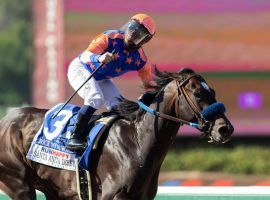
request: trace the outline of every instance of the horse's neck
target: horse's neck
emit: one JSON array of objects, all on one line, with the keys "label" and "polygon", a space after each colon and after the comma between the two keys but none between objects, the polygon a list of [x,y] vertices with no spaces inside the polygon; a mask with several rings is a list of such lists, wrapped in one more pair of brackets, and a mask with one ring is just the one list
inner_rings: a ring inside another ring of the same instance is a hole
[{"label": "horse's neck", "polygon": [[[158,157],[155,159],[160,159],[161,163],[167,152],[167,151],[176,135],[180,126],[180,125],[166,119],[160,118],[153,115],[147,112],[141,119],[138,123],[137,127],[137,131],[139,142],[143,151],[143,152],[148,151],[150,155],[154,151]],[[177,96],[174,91],[176,91],[175,87],[175,85],[171,84],[165,88],[163,93],[162,93],[157,97],[157,101],[150,106],[151,108],[160,112],[160,113],[164,113],[168,115],[175,116],[175,103]]]}]

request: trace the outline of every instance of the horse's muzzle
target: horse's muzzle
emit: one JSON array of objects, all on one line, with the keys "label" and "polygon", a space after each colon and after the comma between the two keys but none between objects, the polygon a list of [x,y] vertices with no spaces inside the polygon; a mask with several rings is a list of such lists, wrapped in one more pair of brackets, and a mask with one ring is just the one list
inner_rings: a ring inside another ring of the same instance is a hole
[{"label": "horse's muzzle", "polygon": [[225,143],[229,141],[234,130],[234,129],[230,122],[227,120],[223,118],[218,118],[213,125],[211,132],[211,134],[209,134],[210,140],[211,138],[210,142],[221,143]]}]

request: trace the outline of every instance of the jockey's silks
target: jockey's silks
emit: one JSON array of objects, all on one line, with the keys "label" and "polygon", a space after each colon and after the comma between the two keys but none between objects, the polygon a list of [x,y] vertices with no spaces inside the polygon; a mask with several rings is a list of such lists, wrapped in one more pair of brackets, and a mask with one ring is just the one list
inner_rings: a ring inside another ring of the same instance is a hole
[{"label": "jockey's silks", "polygon": [[91,74],[100,64],[98,59],[103,53],[115,51],[114,56],[114,60],[100,68],[94,75],[95,80],[101,80],[108,79],[120,76],[125,73],[131,71],[138,71],[140,77],[142,78],[143,82],[147,82],[152,79],[151,65],[148,63],[147,58],[142,48],[134,51],[128,51],[124,44],[124,32],[120,30],[110,30],[104,32],[96,37],[90,44],[89,46],[79,57],[81,61],[87,69]]}]

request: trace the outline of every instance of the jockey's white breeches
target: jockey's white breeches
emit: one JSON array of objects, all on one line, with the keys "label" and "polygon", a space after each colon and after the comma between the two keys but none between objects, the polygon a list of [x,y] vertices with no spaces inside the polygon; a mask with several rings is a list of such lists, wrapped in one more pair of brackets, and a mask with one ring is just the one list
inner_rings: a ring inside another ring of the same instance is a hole
[{"label": "jockey's white breeches", "polygon": [[[101,106],[105,105],[108,110],[109,110],[113,107],[119,103],[118,99],[121,95],[118,89],[113,82],[113,81],[108,79],[104,80],[97,81],[93,76],[78,92],[79,96],[80,96],[84,99],[84,103],[85,105],[89,105],[94,108],[98,110]],[[83,84],[90,75],[91,74],[85,67],[78,57],[73,60],[69,66],[68,71],[68,79],[72,87],[76,90]]]}]

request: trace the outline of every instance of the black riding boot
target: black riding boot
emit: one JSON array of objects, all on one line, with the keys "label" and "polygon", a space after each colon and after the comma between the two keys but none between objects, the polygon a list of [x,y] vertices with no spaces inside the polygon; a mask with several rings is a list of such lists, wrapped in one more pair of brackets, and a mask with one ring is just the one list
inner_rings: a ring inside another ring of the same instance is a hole
[{"label": "black riding boot", "polygon": [[77,120],[75,127],[67,144],[67,149],[74,151],[80,150],[84,149],[87,145],[87,133],[85,133],[85,128],[86,128],[88,123],[96,109],[90,106],[88,106],[84,105],[79,111],[78,113]]}]

